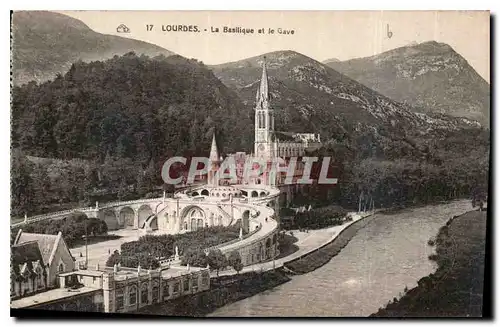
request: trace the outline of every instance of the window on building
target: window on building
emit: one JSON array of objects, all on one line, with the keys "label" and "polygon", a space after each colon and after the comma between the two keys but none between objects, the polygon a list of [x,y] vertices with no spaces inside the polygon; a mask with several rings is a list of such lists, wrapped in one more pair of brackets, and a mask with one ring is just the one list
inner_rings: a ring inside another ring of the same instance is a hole
[{"label": "window on building", "polygon": [[170,291],[169,284],[166,282],[164,282],[163,285],[163,297],[164,299],[169,297],[170,295]]},{"label": "window on building", "polygon": [[124,307],[124,295],[123,290],[117,290],[115,294],[116,294],[115,298],[116,304],[116,309],[119,310],[123,309]]},{"label": "window on building", "polygon": [[199,278],[195,277],[192,279],[192,287],[193,289],[197,289],[198,287],[198,279]]},{"label": "window on building", "polygon": [[207,286],[209,283],[210,276],[208,272],[204,272],[206,273],[203,273],[202,278],[202,284],[203,286]]},{"label": "window on building", "polygon": [[129,304],[131,305],[135,305],[137,302],[137,287],[135,286],[131,286],[129,292]]},{"label": "window on building", "polygon": [[185,279],[183,282],[183,291],[189,291],[189,279]]},{"label": "window on building", "polygon": [[141,304],[147,304],[149,302],[148,299],[148,287],[147,283],[143,283],[141,286]]},{"label": "window on building", "polygon": [[65,272],[64,271],[64,267],[63,263],[60,263],[58,269],[59,273]]},{"label": "window on building", "polygon": [[179,282],[176,282],[174,285],[173,289],[173,293],[177,293],[179,292],[180,284]]},{"label": "window on building", "polygon": [[44,286],[44,280],[43,271],[42,269],[38,269],[37,273],[38,273],[37,279],[38,287],[39,288],[43,288]]},{"label": "window on building", "polygon": [[153,287],[152,290],[152,302],[154,303],[158,302],[159,294],[158,295],[159,289],[159,287]]},{"label": "window on building", "polygon": [[153,282],[152,293],[152,302],[154,303],[158,302],[159,294],[159,285],[158,281],[154,280]]}]

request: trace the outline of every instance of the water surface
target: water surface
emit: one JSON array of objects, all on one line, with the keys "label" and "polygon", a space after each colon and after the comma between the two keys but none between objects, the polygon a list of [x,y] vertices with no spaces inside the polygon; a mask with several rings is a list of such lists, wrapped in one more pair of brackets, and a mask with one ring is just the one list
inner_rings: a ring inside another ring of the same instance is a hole
[{"label": "water surface", "polygon": [[218,309],[208,316],[367,316],[384,306],[394,297],[398,297],[405,287],[414,288],[419,279],[435,271],[436,265],[427,258],[434,250],[426,244],[428,240],[436,236],[439,228],[445,224],[448,219],[455,215],[461,214],[472,209],[470,201],[462,200],[444,204],[433,205],[402,211],[391,215],[378,214],[374,219],[358,232],[344,249],[326,265],[310,273],[293,277],[291,281],[275,288]]}]

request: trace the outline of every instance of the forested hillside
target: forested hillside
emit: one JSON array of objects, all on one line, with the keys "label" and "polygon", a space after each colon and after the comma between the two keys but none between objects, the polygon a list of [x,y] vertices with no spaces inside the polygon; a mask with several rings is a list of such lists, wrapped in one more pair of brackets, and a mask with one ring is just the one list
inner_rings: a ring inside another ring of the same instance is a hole
[{"label": "forested hillside", "polygon": [[[17,151],[13,154],[13,214],[36,213],[45,202],[82,202],[84,196],[94,188],[119,188],[118,193],[126,193],[129,185],[147,189],[161,184],[160,170],[167,157],[175,155],[207,155],[214,131],[224,153],[240,150],[250,150],[253,139],[253,127],[250,113],[245,112],[239,99],[229,90],[201,63],[178,56],[151,58],[129,54],[102,62],[76,62],[65,75],[58,75],[54,80],[39,84],[34,82],[12,89],[12,148]],[[62,169],[59,175],[48,176],[47,165],[26,160],[26,155],[67,160],[76,158],[85,160],[86,164]],[[141,186],[146,178],[151,181]],[[27,186],[28,179],[33,182]]]},{"label": "forested hillside", "polygon": [[145,165],[152,159],[157,160],[168,155],[203,154],[209,150],[211,139],[217,125],[217,135],[226,152],[248,148],[251,143],[252,128],[249,116],[244,114],[240,102],[204,65],[194,60],[188,60],[179,56],[151,58],[130,53],[104,62],[79,63],[73,64],[67,74],[58,76],[55,80],[38,85],[33,82],[25,86],[13,88],[12,118],[13,125],[12,146],[20,148],[30,155],[65,159],[80,158],[103,160],[106,155],[131,158]]},{"label": "forested hillside", "polygon": [[[253,112],[250,101],[243,103],[234,92],[222,84],[202,63],[177,56],[151,58],[129,54],[102,62],[74,63],[66,74],[39,85],[34,82],[12,89],[12,118],[12,214],[16,217],[84,205],[93,205],[95,200],[124,199],[134,197],[154,196],[151,192],[162,187],[161,168],[166,159],[173,155],[208,155],[212,135],[215,131],[223,154],[239,151],[251,152],[253,141]],[[314,99],[300,88],[288,93],[286,110],[292,114],[304,107],[313,105],[323,112],[335,112],[326,119],[316,112],[307,131],[320,132],[324,147],[317,152],[317,156],[329,156],[334,158],[339,185],[323,189],[311,189],[307,196],[319,205],[337,203],[347,208],[356,208],[360,194],[366,199],[374,200],[377,208],[468,196],[475,192],[487,192],[489,157],[489,133],[457,118],[443,117],[436,119],[407,112],[405,108],[350,80],[346,80],[350,87],[342,89],[344,95],[357,92],[367,98],[361,105],[357,98],[340,99],[343,106],[321,106],[321,93]],[[302,116],[299,120],[285,115],[277,115],[277,125],[283,130],[295,131],[298,123],[312,120]],[[333,72],[321,76],[333,87],[338,84],[328,78]],[[50,159],[28,160],[26,155]],[[272,77],[270,84],[274,93],[276,82]]]}]

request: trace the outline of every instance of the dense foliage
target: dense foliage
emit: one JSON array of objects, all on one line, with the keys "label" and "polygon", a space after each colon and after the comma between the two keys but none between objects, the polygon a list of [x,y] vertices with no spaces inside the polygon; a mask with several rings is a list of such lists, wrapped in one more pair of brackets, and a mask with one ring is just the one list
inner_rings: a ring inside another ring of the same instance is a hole
[{"label": "dense foliage", "polygon": [[216,125],[218,136],[222,139],[226,150],[232,151],[250,146],[249,139],[243,138],[245,131],[251,132],[250,120],[229,118],[241,110],[241,106],[233,94],[202,64],[194,60],[188,60],[179,56],[151,58],[144,56],[137,56],[132,52],[121,57],[116,56],[104,62],[75,63],[64,76],[60,75],[53,81],[38,85],[34,82],[20,87],[14,87],[12,93],[12,146],[21,148],[31,155],[67,159],[78,157],[103,161],[108,152],[111,156],[131,158],[145,166],[154,158],[155,162],[169,155],[177,155],[189,153],[207,154]]},{"label": "dense foliage", "polygon": [[241,256],[239,252],[235,250],[236,251],[231,252],[228,258],[228,263],[239,275],[239,273],[243,268],[242,260]]},{"label": "dense foliage", "polygon": [[346,219],[347,211],[339,206],[328,206],[326,207],[315,208],[308,211],[300,212],[296,214],[293,220],[293,225],[289,227],[292,229],[301,229],[305,228],[310,229],[317,229],[332,226],[340,225],[344,223]]},{"label": "dense foliage", "polygon": [[335,158],[336,172],[339,184],[335,186],[315,185],[301,198],[297,198],[298,204],[311,203],[316,206],[337,203],[346,208],[357,210],[361,196],[370,207],[372,199],[376,208],[431,202],[457,198],[472,197],[476,194],[488,194],[489,166],[489,135],[487,131],[478,129],[445,132],[442,136],[417,137],[398,144],[400,148],[389,148],[398,146],[396,143],[379,143],[375,141],[364,140],[357,144],[350,144],[350,142],[329,142],[315,154],[320,158],[327,156]]},{"label": "dense foliage", "polygon": [[11,236],[16,235],[18,230],[21,229],[25,232],[29,233],[48,234],[54,235],[61,231],[63,236],[63,237],[68,246],[72,247],[83,241],[86,234],[90,239],[94,236],[99,236],[106,235],[108,231],[106,223],[100,219],[94,218],[88,218],[83,214],[76,214],[66,218],[54,220],[44,220],[28,224],[21,227],[12,229],[11,232]]},{"label": "dense foliage", "polygon": [[162,182],[159,174],[156,174],[161,169],[156,167],[153,161],[145,168],[128,158],[114,158],[109,156],[101,163],[78,159],[69,160],[47,159],[27,156],[19,150],[14,150],[12,154],[11,161],[11,188],[12,192],[11,201],[12,210],[11,215],[20,218],[25,214],[32,215],[78,207],[95,206],[95,201],[126,200],[147,197],[162,196]]},{"label": "dense foliage", "polygon": [[147,253],[140,253],[133,255],[123,255],[117,250],[115,250],[108,259],[106,263],[107,266],[114,266],[115,264],[119,264],[125,267],[138,267],[139,265],[143,268],[148,269],[157,269],[160,265],[158,259]]},{"label": "dense foliage", "polygon": [[[146,235],[139,238],[139,240],[128,242],[121,244],[120,258],[126,257],[129,262],[138,262],[145,260],[164,258],[169,258],[175,254],[175,248],[178,247],[179,255],[183,256],[183,264],[188,264],[200,267],[206,267],[208,262],[203,250],[230,241],[237,239],[239,236],[239,226],[234,225],[227,227],[219,226],[207,227],[194,231],[181,234],[167,235]],[[109,263],[114,262],[119,259],[112,259]]]},{"label": "dense foliage", "polygon": [[211,270],[215,270],[217,274],[217,276],[219,275],[219,271],[225,269],[229,264],[229,263],[225,255],[218,249],[214,249],[216,250],[211,250],[207,256],[207,260]]}]

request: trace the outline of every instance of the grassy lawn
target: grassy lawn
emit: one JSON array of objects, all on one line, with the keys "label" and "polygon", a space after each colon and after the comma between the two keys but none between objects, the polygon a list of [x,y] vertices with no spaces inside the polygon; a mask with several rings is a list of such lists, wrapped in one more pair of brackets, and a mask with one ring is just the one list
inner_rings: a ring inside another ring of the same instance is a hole
[{"label": "grassy lawn", "polygon": [[478,317],[482,316],[482,309],[485,251],[486,217],[486,212],[472,211],[452,219],[444,226],[440,230],[436,238],[436,254],[433,258],[438,264],[438,268],[435,273],[423,278],[418,281],[418,286],[410,290],[400,299],[393,300],[386,308],[380,310],[371,316],[386,317]]}]

